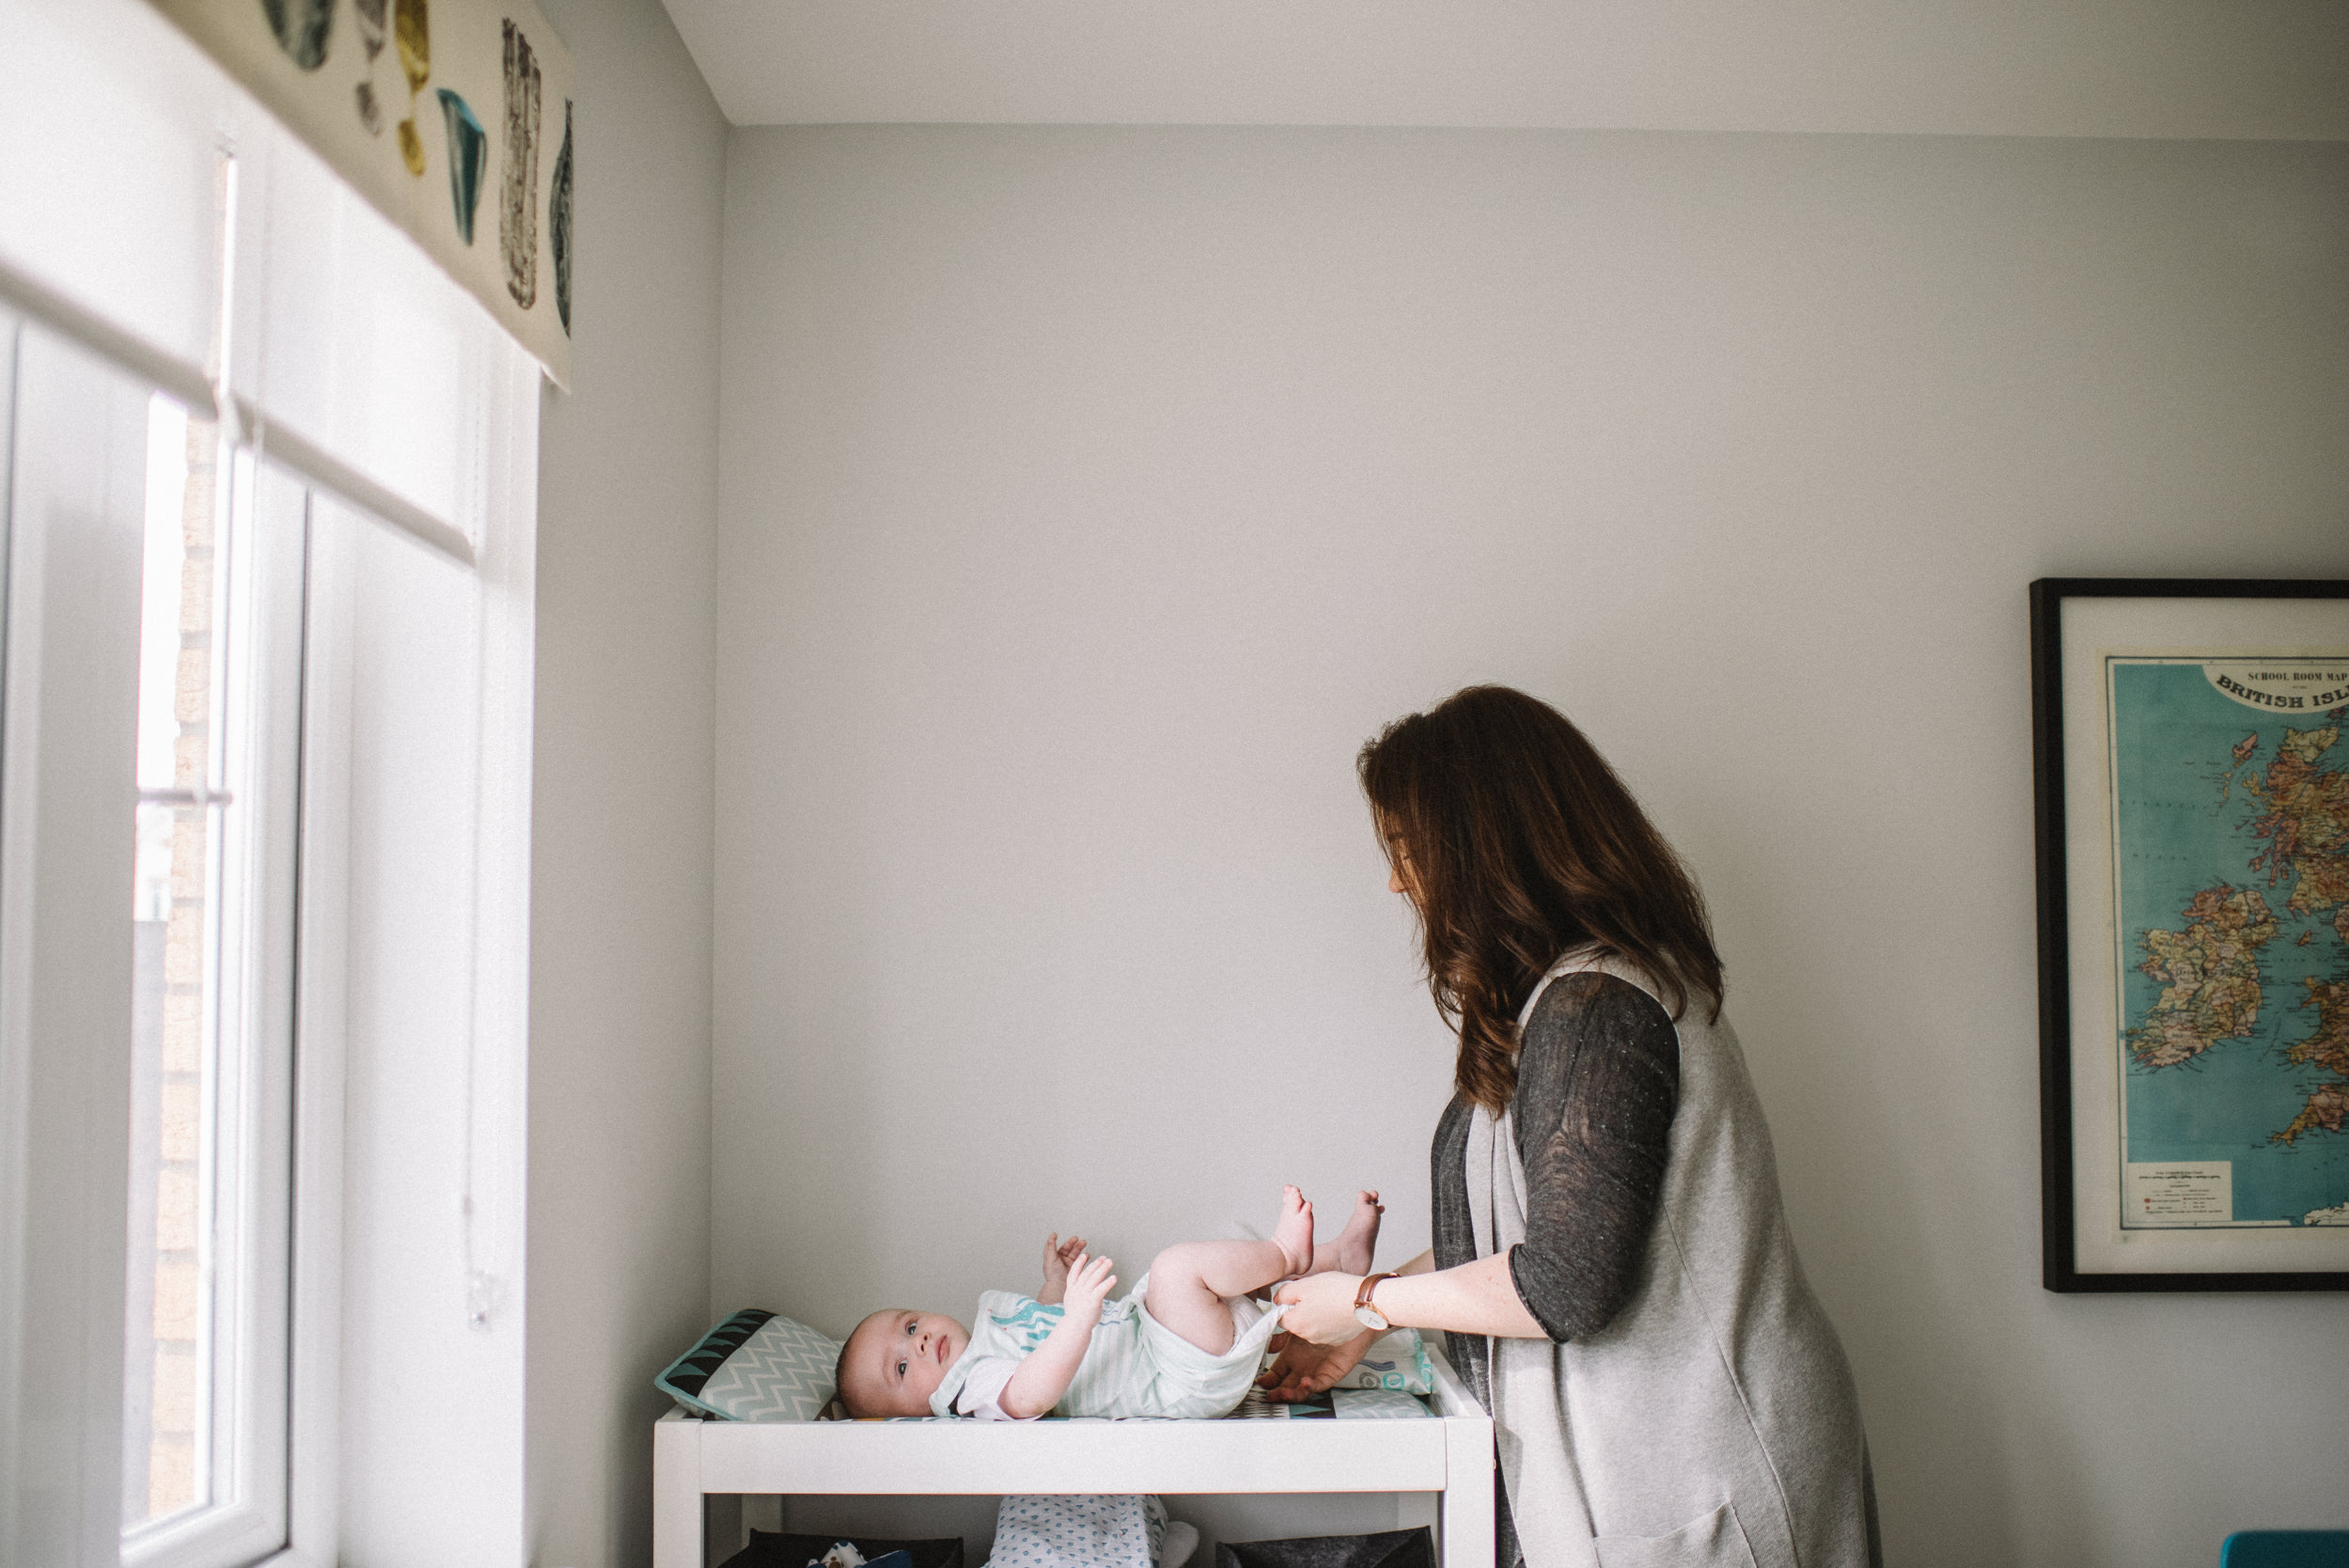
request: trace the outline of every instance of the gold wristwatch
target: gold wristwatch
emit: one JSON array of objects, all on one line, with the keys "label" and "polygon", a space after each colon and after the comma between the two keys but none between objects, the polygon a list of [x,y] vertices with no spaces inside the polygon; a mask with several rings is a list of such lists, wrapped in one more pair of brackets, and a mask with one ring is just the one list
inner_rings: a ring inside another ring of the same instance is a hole
[{"label": "gold wristwatch", "polygon": [[1394,1271],[1370,1275],[1364,1278],[1358,1290],[1354,1309],[1355,1318],[1365,1327],[1379,1332],[1385,1332],[1392,1326],[1389,1320],[1372,1305],[1372,1294],[1376,1286],[1386,1280],[1397,1277]]}]

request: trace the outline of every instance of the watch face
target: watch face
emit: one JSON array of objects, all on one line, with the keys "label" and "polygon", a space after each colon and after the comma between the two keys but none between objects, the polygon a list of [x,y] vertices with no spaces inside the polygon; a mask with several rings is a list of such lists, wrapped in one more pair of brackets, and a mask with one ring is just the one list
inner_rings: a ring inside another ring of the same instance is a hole
[{"label": "watch face", "polygon": [[1366,1327],[1383,1332],[1390,1326],[1388,1321],[1374,1307],[1365,1306],[1356,1309],[1355,1314],[1358,1322]]}]

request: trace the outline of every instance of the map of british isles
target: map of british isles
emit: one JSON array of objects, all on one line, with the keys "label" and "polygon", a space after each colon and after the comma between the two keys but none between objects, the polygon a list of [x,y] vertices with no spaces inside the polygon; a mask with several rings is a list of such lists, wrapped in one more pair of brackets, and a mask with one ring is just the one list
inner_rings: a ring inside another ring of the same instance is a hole
[{"label": "map of british isles", "polygon": [[2108,656],[2115,927],[2120,951],[2123,1228],[2349,1226],[2349,653],[2207,659]]}]

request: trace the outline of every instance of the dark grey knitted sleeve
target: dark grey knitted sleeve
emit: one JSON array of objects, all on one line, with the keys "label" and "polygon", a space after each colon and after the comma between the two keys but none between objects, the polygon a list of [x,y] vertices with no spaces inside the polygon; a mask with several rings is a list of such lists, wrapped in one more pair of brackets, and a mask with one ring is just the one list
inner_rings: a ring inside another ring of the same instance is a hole
[{"label": "dark grey knitted sleeve", "polygon": [[1562,977],[1547,986],[1522,1033],[1514,1102],[1516,1140],[1527,1188],[1527,1239],[1511,1251],[1511,1278],[1528,1311],[1556,1341],[1595,1334],[1612,1321],[1636,1288],[1658,1205],[1679,1085],[1678,1043],[1671,1019],[1662,1006],[1639,988],[1612,976],[1584,973]]}]

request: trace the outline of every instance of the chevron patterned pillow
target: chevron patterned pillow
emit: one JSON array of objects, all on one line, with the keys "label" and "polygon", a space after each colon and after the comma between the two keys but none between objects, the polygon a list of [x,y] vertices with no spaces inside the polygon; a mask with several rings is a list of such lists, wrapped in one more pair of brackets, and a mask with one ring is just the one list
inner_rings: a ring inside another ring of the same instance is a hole
[{"label": "chevron patterned pillow", "polygon": [[750,1309],[731,1316],[655,1378],[655,1386],[696,1413],[720,1419],[750,1421],[815,1420],[834,1395],[834,1374],[841,1344],[811,1327],[763,1310]]}]

